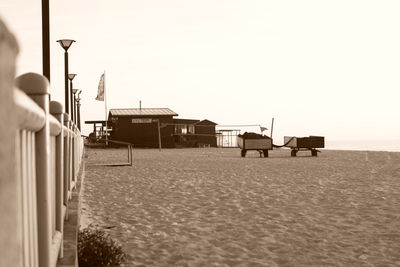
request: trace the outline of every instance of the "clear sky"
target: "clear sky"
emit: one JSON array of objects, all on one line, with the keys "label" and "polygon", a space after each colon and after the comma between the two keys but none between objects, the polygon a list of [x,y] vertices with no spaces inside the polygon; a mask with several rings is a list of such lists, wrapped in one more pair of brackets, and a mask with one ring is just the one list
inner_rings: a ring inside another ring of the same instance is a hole
[{"label": "clear sky", "polygon": [[[290,0],[284,1],[250,0],[70,0],[66,1],[50,1],[51,39],[51,98],[64,103],[64,63],[63,50],[55,40],[72,39],[76,40],[69,50],[69,72],[79,74],[74,80],[74,87],[82,90],[82,121],[104,119],[104,103],[95,100],[100,75],[106,70],[106,81],[108,108],[137,108],[141,99],[143,107],[167,107],[178,113],[180,118],[211,120],[219,124],[260,124],[270,128],[271,118],[275,118],[274,137],[280,140],[285,135],[322,135],[331,140],[366,139],[400,139],[400,0]],[[41,24],[41,1],[23,0],[0,0],[0,15],[17,37],[21,50],[17,65],[18,74],[30,71],[42,73]],[[84,133],[88,133],[92,128],[84,127]]]}]

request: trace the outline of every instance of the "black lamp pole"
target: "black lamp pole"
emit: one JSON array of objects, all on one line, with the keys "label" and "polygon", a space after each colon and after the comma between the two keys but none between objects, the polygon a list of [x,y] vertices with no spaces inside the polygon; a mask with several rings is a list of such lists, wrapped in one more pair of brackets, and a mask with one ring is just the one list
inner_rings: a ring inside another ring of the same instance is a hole
[{"label": "black lamp pole", "polygon": [[78,129],[81,130],[80,115],[80,106],[81,106],[80,102],[81,98],[80,100],[79,96],[81,92],[81,90],[78,94],[77,103],[77,119]]},{"label": "black lamp pole", "polygon": [[[64,55],[65,59],[65,109],[66,113],[70,114],[69,111],[68,98],[69,94],[71,98],[72,97],[72,93],[69,93],[68,90],[68,52],[67,52],[72,43],[76,41],[68,39],[62,39],[64,40],[60,40],[56,41],[59,42],[62,47],[65,51]],[[72,106],[71,104],[71,108],[72,110]]]},{"label": "black lamp pole", "polygon": [[75,102],[74,104],[74,98],[72,97],[73,91],[74,93],[73,83],[72,81],[77,74],[68,74],[68,78],[70,82],[70,97],[71,113],[71,118],[76,125],[76,120],[74,118],[75,111],[74,106]]},{"label": "black lamp pole", "polygon": [[80,131],[80,113],[79,109],[80,105],[80,95],[82,92],[82,90],[79,90],[76,100],[76,106],[77,110],[75,111],[77,111],[76,115],[77,119],[78,128]]},{"label": "black lamp pole", "polygon": [[72,117],[75,124],[77,124],[76,108],[76,94],[78,91],[78,89],[72,89],[73,97],[73,106],[72,111],[73,109],[73,113]]},{"label": "black lamp pole", "polygon": [[43,74],[50,82],[50,36],[49,15],[49,0],[42,0],[42,46],[43,70]]}]

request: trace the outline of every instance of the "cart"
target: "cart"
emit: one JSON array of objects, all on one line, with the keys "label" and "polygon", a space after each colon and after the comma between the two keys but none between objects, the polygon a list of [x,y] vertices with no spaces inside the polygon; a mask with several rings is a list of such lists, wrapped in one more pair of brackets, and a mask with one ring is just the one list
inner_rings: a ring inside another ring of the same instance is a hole
[{"label": "cart", "polygon": [[256,139],[254,138],[247,138],[244,136],[239,136],[238,135],[237,140],[238,145],[241,150],[241,157],[245,157],[248,150],[255,150],[259,152],[261,158],[263,154],[265,156],[263,157],[268,157],[268,150],[272,150],[273,149],[272,140],[271,138],[264,136],[261,137]]},{"label": "cart", "polygon": [[324,148],[324,137],[322,136],[297,137],[296,137],[285,136],[284,139],[284,146],[291,148],[291,156],[296,158],[297,152],[302,151],[311,151],[311,155],[317,157],[317,153],[320,152],[317,148]]}]

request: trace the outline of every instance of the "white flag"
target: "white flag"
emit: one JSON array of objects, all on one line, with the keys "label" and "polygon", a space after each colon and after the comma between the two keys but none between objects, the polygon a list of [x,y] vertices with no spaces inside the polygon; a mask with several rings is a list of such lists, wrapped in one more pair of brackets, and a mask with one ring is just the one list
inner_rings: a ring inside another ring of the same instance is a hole
[{"label": "white flag", "polygon": [[100,79],[98,87],[98,91],[97,95],[96,100],[100,101],[104,101],[104,92],[105,88],[104,83],[104,74],[102,74]]}]

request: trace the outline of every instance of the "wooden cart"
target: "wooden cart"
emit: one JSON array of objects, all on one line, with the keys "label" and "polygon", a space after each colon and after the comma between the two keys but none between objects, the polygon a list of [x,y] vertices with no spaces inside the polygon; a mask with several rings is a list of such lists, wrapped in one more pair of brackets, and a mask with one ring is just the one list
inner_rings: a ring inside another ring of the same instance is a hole
[{"label": "wooden cart", "polygon": [[292,157],[296,157],[298,151],[306,151],[310,150],[311,151],[311,155],[316,157],[318,152],[321,152],[316,148],[324,148],[324,137],[322,136],[297,137],[295,137],[285,136],[284,138],[284,142],[285,146],[291,148],[291,155]]},{"label": "wooden cart", "polygon": [[268,150],[273,150],[272,139],[268,138],[250,139],[244,138],[239,136],[238,135],[237,140],[238,145],[241,150],[241,156],[245,158],[247,151],[252,150],[257,150],[260,154],[260,158],[263,154],[265,156],[263,157],[268,157]]}]

